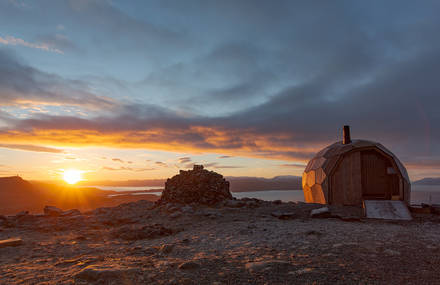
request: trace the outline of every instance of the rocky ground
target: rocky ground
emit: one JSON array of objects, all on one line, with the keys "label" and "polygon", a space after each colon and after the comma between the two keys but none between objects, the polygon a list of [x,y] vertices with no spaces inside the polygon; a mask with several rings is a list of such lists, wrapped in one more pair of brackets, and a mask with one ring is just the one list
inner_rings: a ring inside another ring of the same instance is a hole
[{"label": "rocky ground", "polygon": [[140,201],[109,208],[101,208],[85,213],[74,211],[59,213],[53,208],[48,208],[45,215],[29,215],[22,213],[16,216],[0,217],[0,240],[11,238],[22,238],[12,246],[0,245],[0,284],[330,284],[440,284],[440,215],[418,215],[413,221],[391,222],[359,218],[359,209],[331,208],[332,215],[322,218],[310,218],[310,211],[323,206],[313,204],[270,202],[247,199],[221,203],[213,207],[190,205],[166,204],[156,208],[152,202]]}]

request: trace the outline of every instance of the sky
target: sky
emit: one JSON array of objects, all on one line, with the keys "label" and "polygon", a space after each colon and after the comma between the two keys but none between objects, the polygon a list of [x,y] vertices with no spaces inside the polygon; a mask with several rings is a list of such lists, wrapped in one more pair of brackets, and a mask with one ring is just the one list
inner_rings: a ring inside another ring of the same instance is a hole
[{"label": "sky", "polygon": [[307,162],[320,149],[341,139],[342,125],[350,125],[352,137],[380,142],[397,155],[407,168],[411,179],[440,176],[440,36],[440,1],[363,1],[359,0],[341,1],[178,0],[134,1],[98,0],[46,1],[0,0],[0,176],[20,175],[28,179],[58,179],[65,169],[80,169],[87,180],[117,180],[167,178],[197,163],[228,176],[254,176],[301,175]]}]

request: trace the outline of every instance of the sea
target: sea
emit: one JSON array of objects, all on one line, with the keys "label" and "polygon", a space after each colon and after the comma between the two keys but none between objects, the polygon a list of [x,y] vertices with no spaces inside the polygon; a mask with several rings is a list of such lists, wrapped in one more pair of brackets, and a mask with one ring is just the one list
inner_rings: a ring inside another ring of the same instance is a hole
[{"label": "sea", "polygon": [[[264,191],[236,192],[232,192],[232,195],[237,198],[256,198],[269,201],[278,200],[286,202],[295,202],[297,201],[304,202],[303,190],[271,190],[269,189]],[[418,205],[422,203],[433,204],[440,204],[440,185],[411,185],[411,204]],[[132,195],[148,194],[161,195],[160,187],[156,186],[134,187],[124,187],[102,186],[93,186],[102,190],[110,190],[118,192],[122,194],[125,192],[133,191],[152,190],[159,190],[152,192],[142,192],[132,193]],[[118,195],[117,193],[110,196]]]}]

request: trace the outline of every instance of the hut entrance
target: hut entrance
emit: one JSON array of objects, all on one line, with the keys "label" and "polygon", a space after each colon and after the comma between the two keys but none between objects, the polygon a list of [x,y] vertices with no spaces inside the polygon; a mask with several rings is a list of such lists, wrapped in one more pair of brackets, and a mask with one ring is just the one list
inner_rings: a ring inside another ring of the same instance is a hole
[{"label": "hut entrance", "polygon": [[374,150],[361,151],[362,195],[364,199],[385,199],[390,200],[395,192],[399,193],[398,184],[395,180],[398,179],[396,175],[393,175],[394,168],[388,159],[376,151]]}]

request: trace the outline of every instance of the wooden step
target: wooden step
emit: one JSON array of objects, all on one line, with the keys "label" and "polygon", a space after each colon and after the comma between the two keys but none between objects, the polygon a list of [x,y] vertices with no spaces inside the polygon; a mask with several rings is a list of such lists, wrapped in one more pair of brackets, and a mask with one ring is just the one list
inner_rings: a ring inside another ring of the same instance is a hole
[{"label": "wooden step", "polygon": [[406,205],[403,201],[383,200],[364,200],[363,204],[365,216],[368,218],[378,219],[395,220],[412,220],[412,217]]}]

